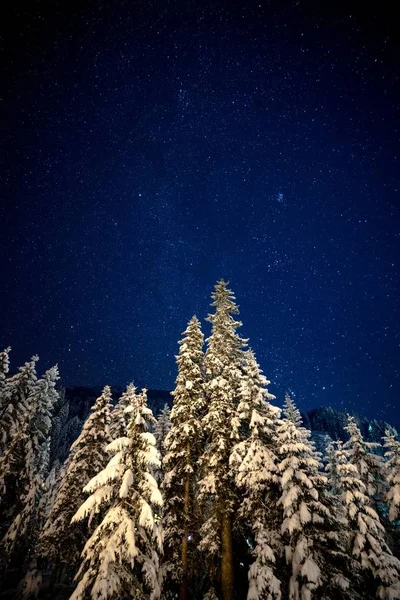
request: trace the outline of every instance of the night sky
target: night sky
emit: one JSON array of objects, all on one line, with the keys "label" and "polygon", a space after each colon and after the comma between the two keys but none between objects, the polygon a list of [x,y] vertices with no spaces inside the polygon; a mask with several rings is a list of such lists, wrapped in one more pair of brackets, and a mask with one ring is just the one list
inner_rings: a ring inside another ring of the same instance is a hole
[{"label": "night sky", "polygon": [[324,405],[399,422],[399,289],[400,89],[397,21],[385,3],[374,3],[375,10],[332,2],[138,1],[27,2],[10,5],[11,16],[1,19],[1,167],[2,197],[0,209],[1,270],[0,345],[12,345],[12,368],[38,353],[40,371],[58,362],[64,385],[136,384],[171,390],[176,374],[177,342],[194,312],[202,321],[208,312],[212,288],[219,277],[228,280],[240,307],[243,329],[280,403],[285,389],[293,392],[301,411]]}]

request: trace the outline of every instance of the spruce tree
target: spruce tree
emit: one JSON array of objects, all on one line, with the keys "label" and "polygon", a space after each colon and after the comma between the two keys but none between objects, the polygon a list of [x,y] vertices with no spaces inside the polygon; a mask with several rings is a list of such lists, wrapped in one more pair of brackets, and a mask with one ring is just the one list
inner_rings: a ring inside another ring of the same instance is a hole
[{"label": "spruce tree", "polygon": [[285,544],[285,557],[290,569],[288,592],[290,600],[311,600],[311,598],[353,598],[349,579],[341,573],[340,562],[345,559],[339,534],[344,525],[338,521],[329,497],[326,493],[327,479],[322,472],[320,457],[310,440],[310,433],[307,429],[295,425],[292,419],[284,418],[278,427],[277,443],[280,460],[278,467],[282,492],[279,502],[283,512],[283,520],[281,531]]},{"label": "spruce tree", "polygon": [[384,529],[368,495],[368,487],[363,481],[356,465],[350,461],[355,455],[343,442],[337,442],[337,448],[335,458],[335,486],[339,493],[345,510],[349,525],[348,538],[349,552],[358,562],[364,572],[364,583],[363,598],[368,597],[371,589],[375,592],[377,598],[384,600],[398,600],[400,596],[400,561],[393,556],[386,542]]},{"label": "spruce tree", "polygon": [[100,396],[92,407],[91,412],[84,425],[81,433],[72,446],[68,457],[64,466],[53,504],[40,537],[38,549],[39,555],[57,566],[75,567],[86,540],[86,532],[84,527],[71,523],[71,519],[86,497],[83,488],[107,463],[108,457],[106,447],[111,441],[109,433],[111,402],[111,388],[107,385]]},{"label": "spruce tree", "polygon": [[107,466],[96,475],[85,487],[85,491],[91,494],[74,515],[73,523],[101,514],[101,521],[86,543],[82,553],[82,563],[76,577],[78,584],[70,600],[83,600],[90,597],[94,600],[106,600],[122,598],[145,599],[150,592],[150,600],[160,597],[158,554],[162,552],[162,532],[152,507],[162,507],[162,498],[156,482],[150,471],[160,464],[154,436],[147,431],[149,423],[155,421],[151,411],[146,405],[146,392],[132,398],[131,417],[126,436],[117,439],[109,444],[108,449],[113,455]]},{"label": "spruce tree", "polygon": [[294,402],[288,393],[286,393],[283,408],[283,413],[285,418],[292,422],[296,427],[302,426],[303,420],[300,412],[296,406]]},{"label": "spruce tree", "polygon": [[117,439],[126,435],[127,428],[130,418],[129,412],[125,411],[132,403],[132,402],[136,397],[136,388],[134,384],[130,383],[119,399],[113,410],[111,411],[110,434],[112,440]]},{"label": "spruce tree", "polygon": [[173,394],[173,406],[170,416],[172,426],[165,439],[164,447],[166,453],[163,461],[164,471],[164,478],[162,486],[165,498],[164,517],[166,567],[168,579],[174,581],[180,581],[180,600],[186,600],[188,593],[189,561],[190,563],[189,549],[196,547],[198,541],[197,536],[196,508],[195,503],[196,470],[203,437],[201,419],[205,406],[203,386],[204,381],[203,364],[203,347],[204,339],[198,319],[194,316],[189,322],[182,339],[179,343],[179,354],[176,358],[178,367],[178,374]]},{"label": "spruce tree", "polygon": [[253,560],[248,573],[249,585],[247,600],[281,600],[281,583],[278,577],[277,566],[277,555],[281,555],[280,524],[280,511],[278,506],[279,494],[278,460],[276,442],[277,425],[279,424],[280,410],[269,402],[276,397],[268,392],[267,385],[270,383],[262,373],[252,351],[247,351],[244,375],[241,383],[240,398],[235,422],[236,438],[245,438],[234,446],[230,459],[231,473],[243,495],[243,500],[237,514],[245,535],[251,535],[253,542],[252,556]]},{"label": "spruce tree", "polygon": [[200,483],[200,497],[204,510],[204,521],[200,531],[201,537],[200,548],[210,560],[210,565],[220,564],[220,577],[223,600],[232,600],[234,586],[233,570],[232,521],[235,508],[235,487],[229,472],[229,459],[234,442],[232,430],[238,402],[246,342],[235,332],[242,324],[233,318],[239,311],[233,295],[225,281],[221,280],[216,285],[212,296],[215,313],[209,315],[207,319],[212,325],[211,335],[208,339],[208,346],[205,356],[205,366],[206,376],[205,391],[208,404],[206,413],[202,420],[202,424],[206,437],[206,445],[200,460],[202,475]]},{"label": "spruce tree", "polygon": [[361,479],[366,487],[366,493],[376,509],[376,507],[379,499],[384,492],[386,472],[384,462],[382,457],[375,452],[382,447],[378,442],[366,442],[363,437],[354,417],[349,416],[347,425],[345,429],[349,435],[349,439],[344,445],[349,461],[356,467]]},{"label": "spruce tree", "polygon": [[16,508],[16,512],[1,543],[3,558],[11,556],[17,544],[21,547],[29,544],[31,548],[35,545],[39,527],[38,505],[44,490],[44,484],[48,470],[50,434],[52,409],[57,398],[56,383],[59,378],[57,367],[53,367],[44,374],[43,378],[36,381],[27,399],[31,416],[28,428],[24,437],[16,446],[12,462],[13,475],[18,481],[19,486],[22,490]]},{"label": "spruce tree", "polygon": [[19,367],[19,372],[15,375],[5,379],[2,388],[2,401],[0,419],[0,494],[5,485],[4,479],[10,467],[10,463],[15,449],[19,442],[27,433],[30,422],[33,415],[33,406],[29,401],[29,397],[37,381],[36,364],[38,360],[38,356],[34,356],[30,361],[25,363],[23,367]]},{"label": "spruce tree", "polygon": [[154,436],[156,440],[156,446],[160,454],[162,462],[165,455],[165,440],[167,435],[170,430],[172,425],[171,420],[171,410],[166,402],[164,406],[160,412],[158,416],[157,420],[154,426]]},{"label": "spruce tree", "polygon": [[7,375],[9,371],[9,354],[11,350],[11,347],[8,347],[1,352],[0,353],[0,415],[2,410],[3,398],[3,388]]},{"label": "spruce tree", "polygon": [[392,521],[399,519],[400,515],[400,442],[396,437],[394,430],[387,429],[384,438],[385,456],[387,460],[386,464],[388,488],[385,498],[388,505],[389,513],[389,520]]}]

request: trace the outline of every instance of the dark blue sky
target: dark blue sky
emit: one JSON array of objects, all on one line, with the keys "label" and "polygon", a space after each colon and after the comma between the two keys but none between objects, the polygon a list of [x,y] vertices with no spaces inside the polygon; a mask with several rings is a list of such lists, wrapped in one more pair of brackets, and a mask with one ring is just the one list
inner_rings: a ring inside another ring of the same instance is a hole
[{"label": "dark blue sky", "polygon": [[202,320],[208,312],[210,294],[217,278],[228,279],[240,305],[244,336],[248,338],[276,394],[292,390],[302,410],[328,404],[379,418],[399,420],[399,155],[399,48],[394,16],[384,4],[369,13],[350,4],[329,6],[308,2],[143,1],[131,2],[39,2],[12,7],[11,20],[2,22],[1,167],[2,197],[0,220],[2,297],[0,343],[13,346],[13,368],[37,352],[43,369],[58,361],[64,384],[124,384],[131,380],[155,388],[172,388],[176,373],[174,359],[181,333],[194,312]]}]

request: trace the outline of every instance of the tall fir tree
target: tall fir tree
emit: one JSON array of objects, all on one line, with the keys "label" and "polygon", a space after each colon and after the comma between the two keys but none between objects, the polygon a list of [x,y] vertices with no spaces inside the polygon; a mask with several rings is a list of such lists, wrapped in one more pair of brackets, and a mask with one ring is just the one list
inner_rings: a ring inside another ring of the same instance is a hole
[{"label": "tall fir tree", "polygon": [[292,399],[288,393],[286,393],[283,408],[283,413],[286,419],[290,421],[297,427],[301,427],[303,422],[300,411],[298,409],[295,403]]},{"label": "tall fir tree", "polygon": [[158,415],[157,420],[154,426],[154,436],[156,440],[156,446],[160,454],[162,462],[166,452],[165,449],[165,440],[167,435],[170,430],[172,425],[171,420],[171,410],[166,402],[163,408]]},{"label": "tall fir tree", "polygon": [[173,406],[170,417],[172,426],[165,439],[164,447],[166,452],[163,463],[165,473],[162,486],[165,497],[164,514],[165,545],[167,580],[180,582],[179,598],[185,600],[188,596],[188,584],[190,559],[189,550],[197,547],[198,513],[196,506],[196,470],[203,437],[201,420],[205,407],[205,403],[203,386],[204,382],[203,349],[204,339],[199,321],[195,315],[189,322],[182,339],[179,343],[179,354],[176,358],[178,367],[178,374],[173,394]]},{"label": "tall fir tree", "polygon": [[356,560],[363,570],[364,574],[363,580],[364,586],[361,592],[363,598],[371,598],[371,590],[380,600],[398,600],[400,596],[400,561],[392,555],[385,538],[385,531],[368,495],[368,487],[363,481],[356,465],[350,461],[354,456],[351,450],[339,441],[336,445],[335,455],[330,472],[335,471],[335,489],[340,496],[343,504],[348,522],[348,544],[349,552]]},{"label": "tall fir tree", "polygon": [[386,464],[388,489],[386,493],[385,500],[388,506],[389,516],[389,521],[394,521],[400,518],[400,442],[397,438],[395,432],[391,429],[387,429],[384,438],[384,444]]},{"label": "tall fir tree", "polygon": [[[316,598],[333,599],[354,597],[349,578],[342,574],[339,561],[345,560],[344,549],[340,546],[339,533],[343,527],[343,523],[339,522],[329,497],[326,493],[327,479],[322,472],[322,464],[310,438],[310,432],[303,427],[295,425],[293,419],[284,418],[278,427],[277,443],[280,460],[278,467],[282,492],[279,502],[283,512],[281,531],[285,545],[285,557],[290,570],[288,596],[290,600],[310,600]],[[295,406],[292,400],[291,413]]]},{"label": "tall fir tree", "polygon": [[136,386],[132,383],[130,383],[122,394],[117,403],[111,412],[110,431],[111,440],[117,439],[126,435],[127,428],[130,418],[130,413],[126,410],[136,398]]},{"label": "tall fir tree", "polygon": [[22,489],[17,506],[17,511],[1,543],[3,558],[11,556],[17,546],[34,548],[40,526],[38,510],[39,503],[44,491],[44,484],[48,470],[50,434],[52,410],[58,396],[55,386],[59,377],[57,367],[53,367],[47,371],[41,379],[37,380],[32,388],[28,397],[29,409],[31,416],[26,434],[16,447],[13,459],[14,476]]},{"label": "tall fir tree", "polygon": [[71,519],[86,497],[83,488],[107,463],[109,457],[106,448],[111,441],[109,431],[111,403],[111,388],[107,385],[91,409],[91,413],[84,424],[81,434],[73,444],[63,469],[63,473],[56,492],[54,502],[47,519],[40,537],[38,548],[39,555],[57,566],[74,568],[77,563],[86,540],[87,534],[84,527],[71,523]]},{"label": "tall fir tree", "polygon": [[6,347],[0,354],[0,415],[2,410],[3,398],[3,388],[9,369],[10,360],[9,359],[9,354],[11,351],[11,347]]},{"label": "tall fir tree", "polygon": [[383,457],[376,453],[382,449],[380,444],[376,442],[369,442],[365,441],[353,416],[348,416],[348,422],[345,428],[349,436],[349,440],[344,445],[349,461],[356,467],[361,479],[366,487],[366,493],[376,511],[377,510],[378,502],[382,500],[386,489],[386,469],[384,463]]},{"label": "tall fir tree", "polygon": [[0,489],[5,486],[4,478],[7,474],[16,447],[24,436],[26,436],[34,408],[29,400],[30,395],[37,381],[36,366],[36,362],[40,359],[35,355],[30,361],[25,363],[23,367],[19,367],[19,372],[15,375],[5,379],[2,388],[2,401],[0,419]]},{"label": "tall fir tree", "polygon": [[200,547],[209,558],[211,567],[219,563],[220,582],[223,600],[232,600],[234,585],[233,560],[232,521],[235,509],[236,491],[229,471],[229,458],[235,441],[232,432],[233,424],[239,399],[246,342],[236,331],[242,324],[233,317],[239,313],[233,294],[224,280],[219,280],[213,293],[211,306],[215,308],[215,313],[209,315],[207,319],[212,325],[211,335],[208,339],[208,345],[205,356],[205,366],[206,376],[205,391],[208,404],[206,413],[202,420],[202,424],[206,437],[206,444],[200,460],[202,475],[200,483],[200,497],[203,507],[204,521],[200,531],[201,537]]},{"label": "tall fir tree", "polygon": [[230,461],[231,473],[243,495],[243,500],[238,512],[239,519],[245,534],[253,537],[252,552],[253,561],[250,566],[248,575],[249,585],[247,600],[281,600],[281,585],[277,571],[277,555],[281,554],[280,523],[280,510],[278,506],[279,494],[278,460],[276,442],[277,427],[280,421],[280,410],[269,402],[276,397],[268,392],[267,385],[270,383],[262,373],[252,351],[247,351],[240,393],[240,400],[237,410],[237,417],[234,423],[237,438],[244,438],[236,444],[232,450]]},{"label": "tall fir tree", "polygon": [[131,398],[131,418],[126,436],[118,438],[109,444],[108,450],[114,454],[107,466],[96,475],[85,487],[85,491],[91,494],[74,515],[73,523],[101,514],[101,521],[86,543],[82,555],[83,560],[76,577],[78,584],[70,600],[83,600],[90,597],[94,600],[107,600],[120,598],[155,599],[160,597],[159,556],[162,551],[162,531],[152,507],[162,507],[162,497],[151,470],[160,464],[154,436],[147,431],[149,423],[154,422],[154,418],[146,403],[146,392]]}]

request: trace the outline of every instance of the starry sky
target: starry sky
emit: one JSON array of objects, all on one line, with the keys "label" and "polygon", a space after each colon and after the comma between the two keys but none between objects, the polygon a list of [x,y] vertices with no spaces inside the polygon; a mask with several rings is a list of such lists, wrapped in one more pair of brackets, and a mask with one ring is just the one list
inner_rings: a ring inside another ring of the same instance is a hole
[{"label": "starry sky", "polygon": [[227,278],[240,306],[243,336],[247,337],[280,402],[286,389],[292,392],[302,411],[323,405],[392,421],[400,420],[399,341],[399,105],[399,45],[394,14],[384,1],[369,9],[348,3],[178,0],[37,2],[13,4],[1,24],[1,165],[2,199],[0,205],[1,281],[0,344],[13,346],[12,364],[14,368],[38,352],[41,371],[58,362],[63,384],[95,385],[135,383],[153,388],[172,389],[176,373],[174,357],[181,334],[194,312],[202,321],[209,311],[210,295],[217,278]]}]

